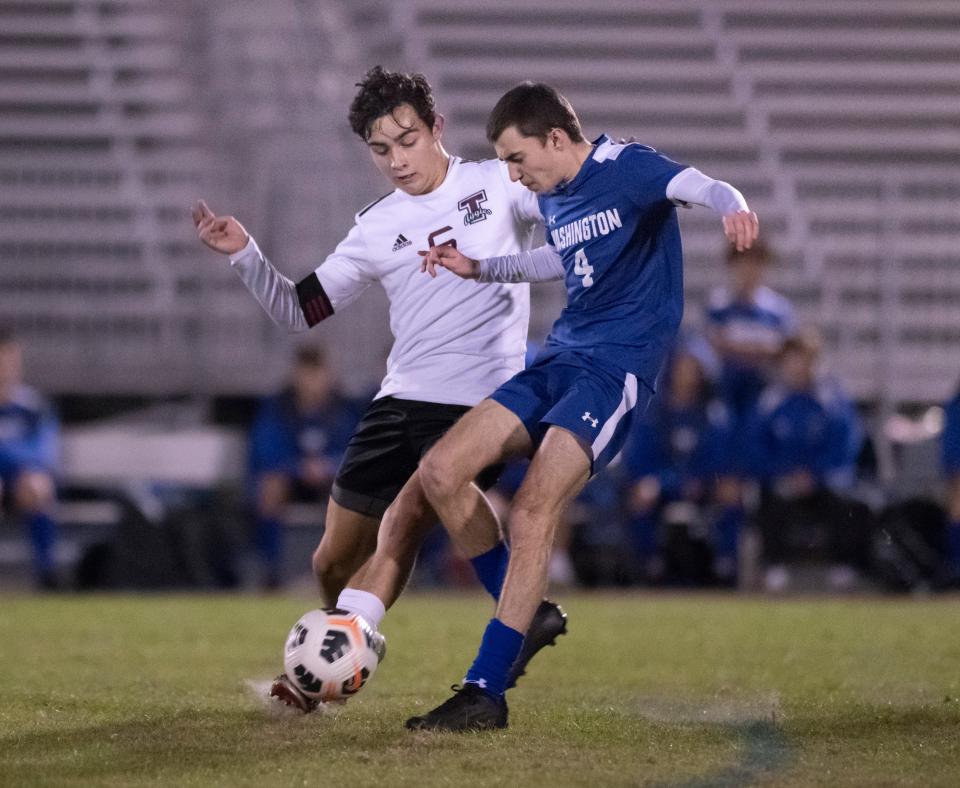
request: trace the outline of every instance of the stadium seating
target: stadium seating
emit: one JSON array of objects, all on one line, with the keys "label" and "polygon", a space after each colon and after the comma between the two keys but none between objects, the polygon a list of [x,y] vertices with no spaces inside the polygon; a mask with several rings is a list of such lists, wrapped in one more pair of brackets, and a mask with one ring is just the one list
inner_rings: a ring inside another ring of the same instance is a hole
[{"label": "stadium seating", "polygon": [[[959,51],[960,6],[929,0],[813,0],[788,6],[757,0],[601,0],[587,5],[571,0],[473,0],[212,2],[124,0],[0,0],[0,307],[29,341],[34,381],[54,392],[261,392],[273,386],[286,364],[276,353],[277,335],[228,272],[199,250],[184,214],[191,199],[206,193],[251,224],[292,276],[305,271],[341,237],[354,210],[381,189],[342,119],[355,80],[374,61],[413,67],[430,74],[449,122],[448,148],[474,157],[491,154],[482,131],[487,112],[501,92],[521,78],[548,79],[569,95],[589,130],[634,136],[741,187],[761,214],[763,230],[783,255],[772,282],[797,302],[802,318],[823,328],[834,364],[859,400],[929,402],[944,399],[960,370],[960,168]],[[723,279],[717,222],[703,211],[684,213],[690,320],[708,289]],[[340,366],[350,381],[375,380],[388,339],[380,300],[346,314],[325,331],[333,343],[376,325],[371,352]],[[557,288],[538,289],[534,334],[545,331],[563,296]]]},{"label": "stadium seating", "polygon": [[[566,0],[490,1],[481,6],[465,1],[417,0],[405,31],[413,60],[434,77],[458,148],[489,156],[483,133],[486,113],[499,94],[521,78],[541,79],[558,85],[577,107],[588,131],[630,135],[741,187],[760,213],[763,232],[781,252],[783,262],[773,274],[773,283],[798,303],[801,317],[826,332],[834,365],[859,399],[924,402],[945,398],[960,369],[960,216],[955,207],[960,188],[960,112],[954,99],[960,86],[956,38],[960,23],[960,7],[924,0],[878,4],[857,0],[816,1],[774,8],[763,0],[682,0],[668,5],[648,1],[581,4]],[[696,303],[723,277],[716,223],[708,214],[684,213],[689,318],[696,319]]]}]

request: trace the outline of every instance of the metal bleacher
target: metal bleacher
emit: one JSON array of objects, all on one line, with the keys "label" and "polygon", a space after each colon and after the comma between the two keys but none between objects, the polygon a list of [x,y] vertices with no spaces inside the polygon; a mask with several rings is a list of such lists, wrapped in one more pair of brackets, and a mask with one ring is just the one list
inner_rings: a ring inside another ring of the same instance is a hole
[{"label": "metal bleacher", "polygon": [[[603,1],[587,5],[571,0],[489,0],[481,6],[466,0],[412,0],[407,17],[408,60],[431,75],[447,111],[452,148],[477,156],[491,155],[482,133],[487,113],[501,93],[521,79],[545,80],[559,87],[577,108],[587,132],[632,136],[741,188],[760,214],[763,233],[781,254],[771,282],[795,301],[803,320],[820,328],[827,338],[831,364],[859,399],[892,403],[939,401],[949,393],[960,370],[960,38],[960,4],[930,0],[814,0],[793,4],[756,0]],[[683,212],[689,320],[695,323],[706,291],[723,280],[722,245],[716,221],[707,212]]]},{"label": "metal bleacher", "polygon": [[[0,0],[0,316],[15,325],[26,346],[29,380],[50,393],[159,395],[262,392],[276,386],[289,364],[284,335],[268,322],[221,258],[201,248],[191,228],[190,203],[204,195],[219,211],[237,214],[298,279],[346,228],[354,210],[377,194],[362,178],[350,178],[343,142],[347,135],[344,107],[359,68],[349,21],[334,4],[278,0],[273,3],[177,0]],[[332,185],[329,172],[345,173]]]},{"label": "metal bleacher", "polygon": [[[246,0],[0,0],[0,312],[27,341],[31,380],[52,393],[257,393],[275,385],[286,363],[282,335],[266,321],[230,272],[196,244],[186,214],[192,200],[202,195],[241,218],[288,274],[302,276],[343,234],[356,210],[383,190],[344,120],[355,80],[376,61],[427,72],[446,116],[448,149],[469,157],[491,155],[482,131],[488,110],[504,90],[525,77],[553,82],[571,98],[589,132],[636,137],[741,188],[760,213],[763,232],[781,254],[771,282],[796,301],[802,317],[825,332],[832,364],[859,399],[892,403],[941,401],[955,382],[960,358],[960,4],[943,0],[677,0],[668,4],[651,0],[486,0],[277,0],[268,4]],[[377,379],[389,339],[380,298],[360,302],[321,331],[341,372],[359,386]],[[683,211],[690,321],[696,322],[704,295],[724,278],[718,224],[707,211]],[[534,335],[545,330],[563,300],[558,288],[538,288]],[[344,351],[358,335],[366,338],[363,354]]]}]

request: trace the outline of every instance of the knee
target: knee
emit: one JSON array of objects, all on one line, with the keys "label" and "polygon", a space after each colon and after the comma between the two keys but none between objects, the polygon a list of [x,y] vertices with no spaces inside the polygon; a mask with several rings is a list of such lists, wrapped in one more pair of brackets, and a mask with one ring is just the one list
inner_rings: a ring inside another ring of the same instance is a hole
[{"label": "knee", "polygon": [[271,517],[278,517],[282,515],[289,498],[289,480],[285,474],[273,472],[261,474],[257,482],[257,511],[260,516]]},{"label": "knee", "polygon": [[321,542],[314,552],[312,556],[311,564],[314,575],[319,582],[324,585],[329,581],[336,579],[347,573],[344,566],[344,561],[340,560]]},{"label": "knee", "polygon": [[427,497],[431,500],[443,500],[453,496],[462,482],[453,472],[453,465],[444,457],[444,453],[434,448],[424,456],[419,465],[419,472],[422,486]]},{"label": "knee", "polygon": [[722,477],[717,482],[715,490],[715,497],[718,504],[725,507],[733,507],[741,505],[742,496],[739,479],[731,477]]},{"label": "knee", "polygon": [[55,486],[50,475],[42,471],[31,470],[21,473],[17,478],[13,486],[13,498],[15,506],[19,511],[31,514],[48,511],[52,507],[55,497]]}]

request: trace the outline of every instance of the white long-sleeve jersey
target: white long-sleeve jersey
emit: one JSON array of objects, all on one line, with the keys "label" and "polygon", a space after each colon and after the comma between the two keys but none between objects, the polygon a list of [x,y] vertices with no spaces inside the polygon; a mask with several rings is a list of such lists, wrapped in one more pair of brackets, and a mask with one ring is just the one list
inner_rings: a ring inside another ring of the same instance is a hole
[{"label": "white long-sleeve jersey", "polygon": [[474,259],[506,255],[530,248],[535,225],[542,221],[535,194],[509,179],[505,163],[494,160],[475,162],[452,157],[443,183],[430,194],[411,196],[397,189],[356,214],[354,228],[314,272],[296,285],[280,273],[265,258],[252,238],[244,250],[231,256],[231,264],[258,301],[277,323],[293,331],[305,330],[350,303],[375,281],[383,286],[388,297],[390,327],[395,340],[387,362],[387,371],[377,395],[447,404],[474,405],[523,368],[529,313],[529,285],[496,283],[479,285],[444,271],[434,279],[420,272],[419,250],[447,242]]}]

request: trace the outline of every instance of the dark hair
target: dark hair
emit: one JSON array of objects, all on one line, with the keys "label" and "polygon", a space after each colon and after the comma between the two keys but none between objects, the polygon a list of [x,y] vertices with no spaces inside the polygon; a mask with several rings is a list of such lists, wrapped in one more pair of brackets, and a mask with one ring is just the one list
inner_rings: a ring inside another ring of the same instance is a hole
[{"label": "dark hair", "polygon": [[527,81],[516,86],[501,97],[490,114],[486,128],[486,136],[491,143],[495,143],[507,128],[513,126],[525,137],[537,137],[544,144],[551,129],[558,128],[566,132],[573,142],[584,142],[583,132],[576,114],[568,100],[554,88],[546,84]]},{"label": "dark hair", "polygon": [[17,340],[16,334],[12,326],[7,324],[0,324],[0,345],[6,345],[15,343]]},{"label": "dark hair", "polygon": [[312,345],[302,345],[297,348],[295,359],[297,366],[320,368],[326,367],[326,360],[324,350],[318,346]]},{"label": "dark hair", "polygon": [[727,254],[726,258],[728,265],[741,260],[752,260],[762,264],[768,265],[774,262],[775,256],[772,250],[760,239],[754,241],[750,249],[745,250],[741,252],[737,250],[735,246],[731,245],[727,248]]},{"label": "dark hair", "polygon": [[349,120],[352,130],[364,140],[369,139],[372,126],[377,119],[392,112],[403,103],[409,104],[428,128],[432,129],[436,118],[435,104],[432,89],[425,76],[419,73],[409,74],[389,71],[378,65],[368,71],[361,82],[355,83],[360,89],[350,105]]},{"label": "dark hair", "polygon": [[805,328],[797,334],[787,337],[784,341],[780,351],[781,358],[788,353],[793,352],[800,352],[815,357],[819,355],[822,347],[822,340],[819,333],[814,328]]}]

